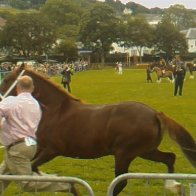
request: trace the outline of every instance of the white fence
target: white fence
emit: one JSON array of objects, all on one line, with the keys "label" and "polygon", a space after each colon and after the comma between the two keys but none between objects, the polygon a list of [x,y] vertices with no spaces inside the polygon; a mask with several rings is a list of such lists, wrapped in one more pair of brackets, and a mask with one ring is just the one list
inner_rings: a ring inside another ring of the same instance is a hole
[{"label": "white fence", "polygon": [[[80,179],[75,177],[61,177],[51,176],[53,177],[45,176],[37,176],[21,175],[22,176],[14,175],[0,175],[0,181],[25,181],[42,182],[55,182],[72,183],[81,185],[86,188],[87,192],[89,196],[94,196],[94,193],[92,189],[88,183],[83,180]],[[35,194],[36,192],[36,186],[35,188]]]},{"label": "white fence", "polygon": [[[113,196],[113,192],[116,185],[120,182],[124,180],[133,179],[140,179],[148,181],[150,179],[161,179],[166,180],[170,179],[181,180],[192,180],[196,181],[196,174],[170,174],[152,173],[126,173],[128,174],[123,174],[115,178],[111,183],[108,188],[107,196]],[[196,185],[192,183],[190,185],[190,196],[196,196]],[[142,187],[139,188],[142,189]],[[148,193],[145,194],[148,195]],[[130,194],[128,195],[130,196]]]}]

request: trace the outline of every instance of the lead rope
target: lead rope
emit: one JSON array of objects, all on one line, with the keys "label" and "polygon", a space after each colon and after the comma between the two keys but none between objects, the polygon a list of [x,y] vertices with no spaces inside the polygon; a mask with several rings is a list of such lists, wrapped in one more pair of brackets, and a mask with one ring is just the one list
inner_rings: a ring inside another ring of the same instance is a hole
[{"label": "lead rope", "polygon": [[4,95],[2,95],[0,94],[1,99],[4,100],[2,99],[6,98],[16,85],[18,81],[17,80],[24,74],[25,70],[22,70],[18,77],[17,78],[7,91],[6,91]]}]

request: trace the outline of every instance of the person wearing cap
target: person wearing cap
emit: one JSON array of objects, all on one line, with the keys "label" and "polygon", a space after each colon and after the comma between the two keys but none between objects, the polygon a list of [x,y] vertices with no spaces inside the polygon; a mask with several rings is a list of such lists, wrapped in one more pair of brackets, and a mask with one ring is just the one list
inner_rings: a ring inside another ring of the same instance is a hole
[{"label": "person wearing cap", "polygon": [[68,92],[71,93],[71,89],[70,85],[71,81],[71,75],[73,75],[72,71],[71,70],[68,65],[65,65],[65,66],[62,72],[61,71],[62,76],[62,80],[61,83],[63,84],[64,88],[67,88]]},{"label": "person wearing cap", "polygon": [[[42,114],[38,101],[30,94],[34,91],[34,86],[32,78],[28,76],[22,76],[18,79],[16,87],[17,96],[9,96],[0,102],[0,119],[1,123],[0,138],[1,142],[5,147],[5,151],[4,160],[0,166],[0,174],[11,175],[40,175],[32,171],[31,161],[34,156],[36,152],[37,145],[36,138],[36,133]],[[67,192],[71,187],[71,185],[67,183],[53,182],[35,182],[21,181],[20,185],[24,191],[33,192],[31,191],[48,192]],[[0,194],[2,194],[5,189],[9,184],[9,181],[0,181]]]}]

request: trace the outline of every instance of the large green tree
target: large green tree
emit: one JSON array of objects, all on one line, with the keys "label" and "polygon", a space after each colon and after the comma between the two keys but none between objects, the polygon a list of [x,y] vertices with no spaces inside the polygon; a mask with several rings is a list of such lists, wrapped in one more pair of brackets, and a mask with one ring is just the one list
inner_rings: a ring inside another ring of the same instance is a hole
[{"label": "large green tree", "polygon": [[83,44],[89,49],[99,54],[101,58],[101,62],[104,63],[105,61],[105,55],[112,49],[111,47],[112,43],[116,41],[119,36],[119,20],[116,16],[114,9],[107,5],[103,3],[96,3],[94,7],[83,16],[82,19],[80,31],[80,39]]},{"label": "large green tree", "polygon": [[58,26],[61,26],[66,24],[71,25],[78,25],[80,17],[81,12],[81,8],[75,3],[71,0],[48,0],[43,6],[41,10],[44,13],[50,18],[51,22],[52,22]]},{"label": "large green tree", "polygon": [[196,17],[195,12],[194,10],[186,9],[183,5],[179,5],[177,4],[172,6],[171,6],[166,10],[164,16],[163,14],[163,18],[164,20],[168,20],[172,23],[180,30],[186,29],[194,27],[196,27]]},{"label": "large green tree", "polygon": [[40,6],[40,5],[45,3],[47,1],[45,0],[7,0],[3,3],[6,3],[11,6],[18,9],[27,9]]},{"label": "large green tree", "polygon": [[75,40],[68,39],[66,40],[61,40],[59,44],[58,43],[56,47],[55,50],[56,48],[56,53],[58,54],[62,54],[66,62],[68,62],[70,58],[73,59],[73,58],[77,58],[78,56],[78,50],[77,46],[75,42]]},{"label": "large green tree", "polygon": [[55,29],[57,33],[58,38],[63,40],[68,39],[73,39],[77,40],[78,36],[80,19],[82,13],[82,9],[81,6],[83,5],[87,5],[89,3],[84,0],[81,0],[80,4],[77,3],[77,0],[48,0],[45,5],[42,6],[41,11],[44,14],[48,17],[51,22],[55,25]]},{"label": "large green tree", "polygon": [[52,46],[56,40],[55,32],[53,26],[50,22],[47,17],[46,17],[41,14],[35,13],[30,14],[22,13],[24,14],[19,14],[14,17],[10,18],[7,22],[4,28],[1,33],[1,45],[6,48],[14,52],[18,53],[27,57],[33,55],[40,55],[47,52]]},{"label": "large green tree", "polygon": [[131,1],[129,1],[126,5],[127,8],[131,9],[134,15],[140,14],[143,13],[150,13],[149,9],[141,5]]},{"label": "large green tree", "polygon": [[163,20],[163,21],[159,23],[156,29],[155,45],[157,50],[165,52],[168,57],[176,56],[174,55],[177,53],[183,55],[184,55],[187,53],[188,47],[186,39],[184,35],[185,34],[182,34],[174,24],[167,20]]},{"label": "large green tree", "polygon": [[135,17],[129,16],[131,17],[128,17],[126,22],[124,24],[125,29],[124,31],[124,35],[122,39],[125,47],[129,48],[132,47],[136,47],[140,57],[140,64],[142,61],[142,49],[145,47],[151,47],[153,44],[154,36],[154,32],[153,28],[149,25],[145,18],[141,16],[137,16]]}]

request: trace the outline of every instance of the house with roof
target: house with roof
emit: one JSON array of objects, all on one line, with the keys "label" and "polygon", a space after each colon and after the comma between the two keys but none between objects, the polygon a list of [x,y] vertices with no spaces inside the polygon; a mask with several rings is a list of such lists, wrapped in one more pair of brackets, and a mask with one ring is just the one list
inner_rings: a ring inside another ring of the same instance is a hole
[{"label": "house with roof", "polygon": [[183,34],[184,32],[187,41],[188,47],[188,52],[191,53],[196,53],[196,28],[189,28],[189,29],[181,31]]},{"label": "house with roof", "polygon": [[[128,48],[121,46],[120,47],[117,43],[113,43],[112,46],[113,50],[109,53],[126,53],[130,55],[128,56],[139,56],[139,52],[137,48],[138,47],[133,46],[133,47]],[[141,56],[143,56],[145,54],[151,54],[151,53],[153,49],[154,48],[143,47],[141,52]]]},{"label": "house with roof", "polygon": [[[180,32],[184,34],[187,41],[188,47],[188,52],[191,53],[196,53],[196,28],[191,28],[182,31]],[[119,46],[117,43],[114,43],[112,44],[113,50],[111,53],[119,52],[122,53],[127,53],[131,56],[135,56],[133,55],[139,56],[139,55],[138,51],[136,47],[127,48]],[[153,50],[153,48],[151,48],[143,47],[142,49],[141,56],[143,56],[145,54],[151,54]],[[158,22],[158,19],[157,20]]]},{"label": "house with roof", "polygon": [[[139,52],[137,48],[138,47],[133,47],[135,46],[128,48],[120,46],[116,43],[113,43],[112,46],[113,50],[109,53],[126,53],[131,56],[139,56]],[[162,15],[158,14],[143,14],[143,15],[146,19],[148,23],[152,26],[156,26],[160,21],[161,23]],[[154,49],[154,48],[143,47],[141,52],[141,56],[144,56],[145,54],[150,55]],[[128,8],[125,8],[123,12],[123,14],[130,15],[132,14],[132,10]]]}]

